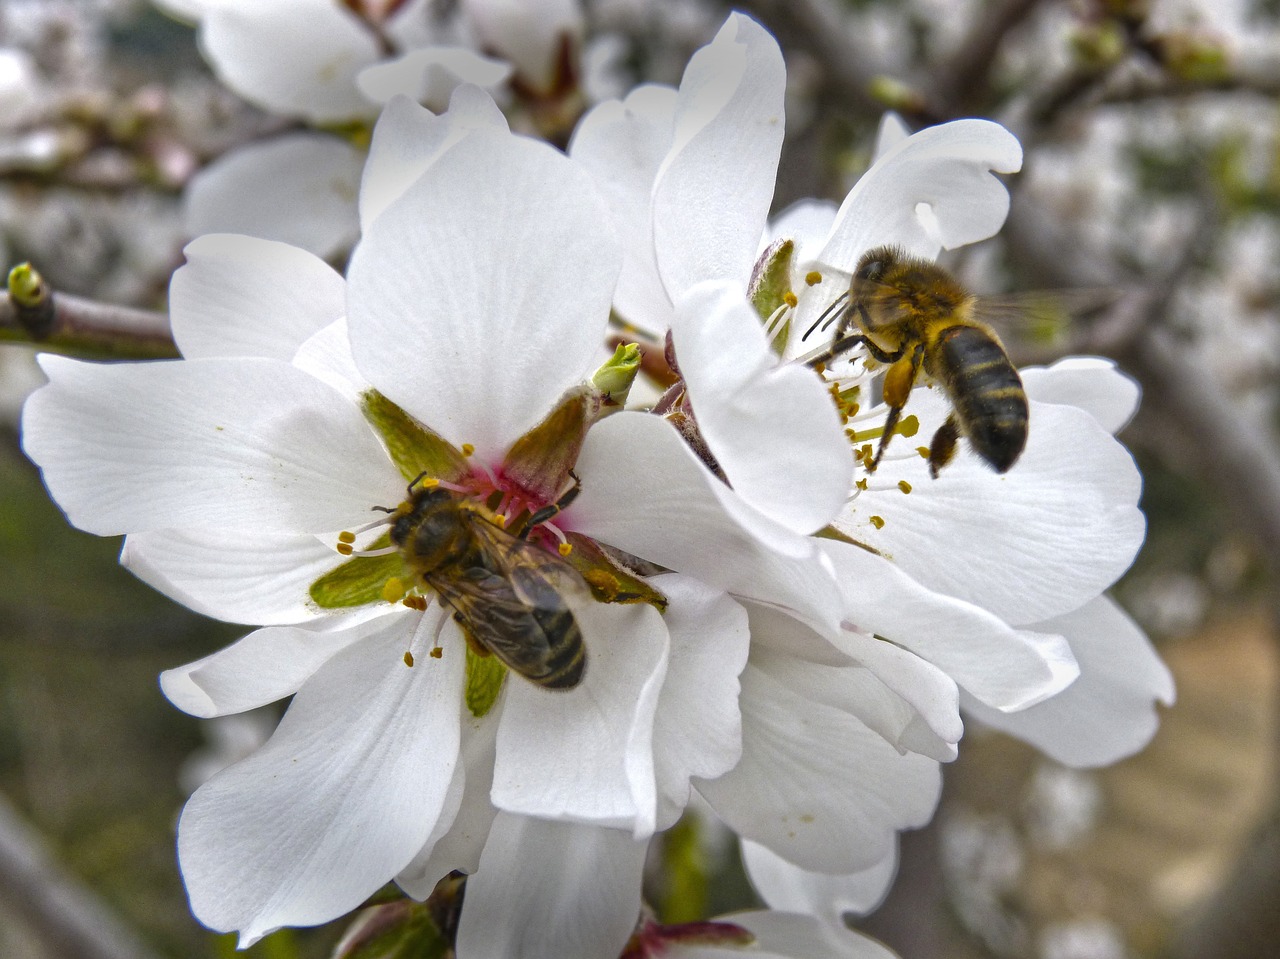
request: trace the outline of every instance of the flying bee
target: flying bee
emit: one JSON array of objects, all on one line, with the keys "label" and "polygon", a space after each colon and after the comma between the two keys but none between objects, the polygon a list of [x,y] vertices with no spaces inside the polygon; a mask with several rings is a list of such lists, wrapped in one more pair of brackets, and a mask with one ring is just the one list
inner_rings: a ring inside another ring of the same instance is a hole
[{"label": "flying bee", "polygon": [[893,247],[884,246],[867,251],[858,262],[848,292],[805,333],[830,324],[840,310],[832,345],[809,359],[810,365],[824,364],[862,344],[874,359],[887,365],[882,391],[889,412],[877,450],[867,469],[874,471],[882,458],[917,380],[940,385],[953,409],[931,439],[928,458],[932,477],[953,459],[961,435],[978,455],[999,473],[1007,472],[1019,458],[1027,441],[1029,408],[1022,382],[998,337],[982,317],[1018,310],[1016,299],[988,301],[969,292],[943,268]]},{"label": "flying bee", "polygon": [[409,498],[391,517],[390,539],[402,552],[409,567],[449,606],[472,648],[481,655],[493,654],[510,669],[541,687],[567,690],[579,684],[585,671],[586,655],[582,634],[563,593],[585,585],[567,560],[523,538],[533,527],[551,518],[578,494],[575,484],[559,501],[531,514],[515,535],[502,528],[497,517],[480,504],[471,502],[441,487],[418,486],[421,476],[409,485]]}]

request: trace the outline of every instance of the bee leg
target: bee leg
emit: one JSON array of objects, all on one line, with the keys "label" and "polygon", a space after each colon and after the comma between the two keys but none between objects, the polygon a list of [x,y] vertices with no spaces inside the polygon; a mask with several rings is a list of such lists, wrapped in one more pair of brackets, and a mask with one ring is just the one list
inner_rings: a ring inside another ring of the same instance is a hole
[{"label": "bee leg", "polygon": [[883,456],[889,442],[896,430],[902,411],[906,404],[919,372],[923,357],[923,344],[917,346],[908,357],[901,354],[905,351],[899,351],[899,355],[886,372],[883,384],[883,393],[885,402],[889,407],[889,413],[886,419],[877,452],[868,467],[868,472],[874,472]]},{"label": "bee leg", "polygon": [[940,470],[953,459],[956,451],[959,434],[959,428],[954,414],[948,416],[935,433],[931,441],[929,453],[929,468],[931,477],[937,479]]},{"label": "bee leg", "polygon": [[531,514],[518,531],[513,534],[520,538],[526,536],[531,529],[540,524],[545,523],[571,504],[579,494],[581,486],[578,476],[570,469],[570,475],[574,481],[573,485],[556,501],[543,507]]}]

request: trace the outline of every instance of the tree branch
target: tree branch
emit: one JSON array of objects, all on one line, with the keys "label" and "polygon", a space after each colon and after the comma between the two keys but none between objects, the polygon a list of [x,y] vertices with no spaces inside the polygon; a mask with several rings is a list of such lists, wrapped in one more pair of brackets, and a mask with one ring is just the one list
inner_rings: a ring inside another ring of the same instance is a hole
[{"label": "tree branch", "polygon": [[0,294],[0,341],[34,343],[52,351],[99,358],[134,359],[177,358],[179,354],[173,340],[167,317],[161,313],[102,303],[63,293],[51,294],[52,313],[45,331],[34,334],[21,319],[22,309],[6,294]]},{"label": "tree branch", "polygon": [[77,959],[159,959],[129,928],[85,887],[70,877],[55,864],[35,830],[25,822],[7,801],[0,797],[0,900],[25,919],[44,944],[56,955]]}]

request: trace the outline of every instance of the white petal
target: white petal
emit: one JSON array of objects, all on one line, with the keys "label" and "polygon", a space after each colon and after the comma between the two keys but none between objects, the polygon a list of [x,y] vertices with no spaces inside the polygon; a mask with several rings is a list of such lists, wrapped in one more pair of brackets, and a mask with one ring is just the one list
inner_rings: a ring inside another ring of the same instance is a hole
[{"label": "white petal", "polygon": [[1010,710],[1025,707],[1062,691],[1079,673],[1064,639],[1016,630],[982,608],[923,587],[896,564],[853,545],[828,540],[824,544],[849,591],[849,619],[856,629],[882,636],[940,667],[961,687],[995,708]]},{"label": "white petal", "polygon": [[1021,168],[1022,152],[1017,139],[1000,125],[985,120],[962,119],[921,130],[881,156],[858,182],[842,204],[820,260],[829,267],[851,274],[862,254],[872,247],[888,244],[899,246],[916,256],[932,259],[941,251],[988,238],[1000,229],[1008,212],[1009,198],[1006,188],[991,172],[1011,173]]},{"label": "white petal", "polygon": [[433,834],[412,862],[396,876],[396,883],[411,897],[422,900],[427,898],[441,879],[455,869],[471,875],[478,869],[482,853],[497,811],[489,799],[495,759],[495,739],[501,708],[501,700],[485,718],[476,720],[464,707],[460,759],[441,818]]},{"label": "white petal", "polygon": [[377,110],[356,90],[355,77],[362,68],[378,59],[381,52],[374,34],[341,4],[311,0],[273,0],[269,3],[217,5],[203,16],[199,39],[202,51],[221,81],[244,98],[269,111],[321,123],[339,122],[373,116]]},{"label": "white petal", "polygon": [[[854,502],[852,512],[836,525],[892,557],[901,568],[929,589],[975,603],[1014,625],[1034,623],[1077,608],[1111,585],[1129,566],[1144,537],[1145,521],[1137,506],[1142,479],[1129,453],[1088,413],[1075,407],[1032,402],[1027,447],[1015,466],[1005,474],[994,473],[966,450],[935,479],[929,478],[926,461],[914,455],[883,462],[870,490]],[[930,424],[941,421],[946,402],[932,390],[915,390],[906,409],[920,416],[923,440],[898,442],[926,442]],[[883,518],[881,530],[847,524],[847,518],[863,524],[871,513]],[[912,492],[905,496],[894,484],[906,479]]]},{"label": "white petal", "polygon": [[252,358],[102,365],[43,355],[40,362],[51,382],[31,396],[24,409],[24,449],[41,467],[48,488],[75,526],[102,535],[189,526],[258,531],[315,532],[341,529],[368,515],[372,506],[399,502],[404,484],[358,409],[308,374],[280,361]]},{"label": "white petal", "polygon": [[586,173],[550,146],[488,129],[477,129],[434,162],[422,177],[378,217],[356,249],[348,271],[348,317],[356,366],[388,397],[455,444],[473,443],[479,455],[494,462],[507,446],[543,418],[568,387],[584,379],[597,359],[621,255]]},{"label": "white petal", "polygon": [[[881,684],[908,705],[914,714],[893,742],[901,747],[924,753],[942,762],[955,759],[955,745],[964,733],[959,714],[959,691],[954,680],[939,668],[899,646],[861,634],[844,631],[836,641],[836,645],[870,673]],[[855,709],[855,713],[871,724],[864,713]]]},{"label": "white petal", "polygon": [[805,263],[815,258],[821,249],[833,224],[838,205],[828,200],[803,199],[793,203],[769,221],[760,252],[771,243],[780,239],[790,239],[795,243],[794,262]]},{"label": "white petal", "polygon": [[492,89],[503,83],[511,72],[511,67],[503,61],[484,56],[472,50],[460,47],[431,46],[411,50],[399,56],[364,69],[357,78],[357,87],[372,102],[386,104],[396,95],[404,95],[417,102],[433,106],[446,104],[453,90],[464,82]]},{"label": "white petal", "polygon": [[620,954],[639,917],[642,867],[648,843],[636,841],[625,831],[571,823],[548,822],[500,812],[495,820],[477,872],[469,878],[457,938],[457,959],[602,959]]},{"label": "white petal", "polygon": [[841,511],[853,482],[853,458],[831,395],[821,379],[804,365],[779,363],[742,288],[726,281],[714,281],[695,285],[677,304],[672,329],[677,358],[700,431],[733,489],[750,505],[798,534],[809,534],[828,525]]},{"label": "white petal", "polygon": [[583,33],[583,10],[578,0],[540,0],[536,4],[524,0],[466,0],[460,6],[481,47],[494,51],[514,64],[521,79],[538,93],[552,93],[561,56],[562,45],[566,40],[576,45]]},{"label": "white petal", "polygon": [[815,915],[836,927],[843,926],[845,913],[864,915],[873,911],[883,900],[896,874],[898,859],[896,846],[884,859],[867,869],[856,873],[840,875],[811,872],[793,865],[759,844],[744,839],[741,845],[743,861],[752,885],[763,900],[774,909]]},{"label": "white petal", "polygon": [[192,663],[161,673],[161,689],[174,705],[191,715],[206,718],[242,712],[291,696],[323,665],[343,650],[370,637],[382,638],[396,634],[406,650],[420,616],[404,610],[342,628],[326,623],[324,628],[268,627],[254,631],[228,647]]},{"label": "white petal", "polygon": [[[828,924],[814,917],[772,910],[727,915],[724,920],[742,925],[756,936],[756,947],[762,952],[780,959],[898,959],[893,952],[875,940],[841,926]],[[685,959],[673,951],[673,959]],[[729,959],[729,953],[725,950],[723,959]]]},{"label": "white petal", "polygon": [[259,533],[249,530],[191,529],[183,530],[156,530],[128,535],[121,556],[121,563],[147,584],[201,614],[230,622],[264,625],[290,625],[324,615],[309,599],[309,588],[318,578],[334,569],[343,559],[330,547],[309,534]]},{"label": "white petal", "polygon": [[623,264],[614,300],[616,310],[629,322],[656,337],[661,337],[670,324],[672,304],[658,272],[653,234],[652,193],[656,174],[670,147],[677,99],[676,90],[648,83],[633,90],[624,101],[608,101],[593,108],[578,124],[569,147],[570,156],[592,173],[624,245]]},{"label": "white petal", "polygon": [[949,703],[950,715],[945,715],[948,703],[933,709],[943,717],[934,719],[947,730],[946,739],[932,732],[914,705],[883,682],[874,671],[860,665],[833,667],[812,663],[757,647],[752,651],[752,664],[768,673],[771,679],[803,698],[838,709],[855,717],[901,752],[912,751],[937,761],[952,761],[956,756],[955,744],[959,738],[959,712],[958,695]]},{"label": "white petal", "polygon": [[745,666],[751,638],[745,610],[726,595],[680,575],[662,575],[651,582],[666,595],[670,604],[663,618],[670,635],[669,664],[658,705],[653,735],[654,762],[659,804],[658,829],[668,828],[679,818],[689,798],[691,776],[714,778],[730,770],[741,758],[741,716],[738,704],[740,685],[737,678]]},{"label": "white petal", "polygon": [[873,151],[873,162],[879,159],[892,150],[911,136],[911,131],[899,115],[892,111],[888,111],[882,117],[877,132],[877,136]]},{"label": "white petal", "polygon": [[683,572],[726,592],[791,610],[824,633],[838,630],[843,603],[832,572],[819,552],[793,559],[767,548],[755,534],[759,526],[746,529],[725,506],[728,489],[701,466],[678,434],[662,418],[646,413],[621,412],[598,423],[589,431],[577,464],[582,493],[566,513],[572,527],[620,549],[674,571]]},{"label": "white petal", "polygon": [[715,780],[698,780],[697,788],[727,824],[745,838],[762,843],[789,860],[812,870],[847,873],[871,867],[891,852],[895,831],[923,824],[933,812],[941,788],[937,763],[913,753],[902,754],[851,714],[797,694],[751,663],[742,675],[743,759],[733,771]]},{"label": "white petal", "polygon": [[297,247],[244,235],[216,234],[199,237],[184,248],[187,262],[173,274],[169,294],[169,309],[174,338],[185,358],[256,356],[291,360],[303,341],[344,314],[346,281],[323,260]]},{"label": "white petal", "polygon": [[336,136],[309,132],[297,132],[246,145],[228,153],[197,173],[188,185],[184,199],[184,228],[189,236],[211,233],[237,233],[284,242],[328,259],[349,249],[357,235],[356,200],[365,154]]},{"label": "white petal", "polygon": [[1081,677],[1058,696],[1018,713],[998,713],[966,700],[965,708],[974,718],[1027,741],[1061,763],[1075,767],[1107,765],[1143,749],[1155,733],[1159,719],[1154,702],[1171,705],[1175,697],[1172,676],[1139,627],[1111,599],[1102,596],[1074,612],[1039,625],[1066,635],[1080,664]]},{"label": "white petal", "polygon": [[1038,367],[1025,368],[1020,371],[1024,386],[1030,398],[1040,402],[1076,406],[1092,414],[1105,429],[1114,434],[1123,429],[1137,410],[1140,396],[1140,386],[1135,380],[1118,370],[1114,361],[1100,357],[1067,357],[1046,368]]},{"label": "white petal", "polygon": [[391,631],[350,647],[330,660],[300,690],[271,740],[253,756],[224,770],[197,791],[184,809],[178,833],[179,857],[193,911],[204,924],[221,931],[240,930],[242,947],[280,926],[321,924],[350,911],[400,871],[430,834],[452,776],[458,749],[458,716],[463,656],[425,657],[412,670],[403,664],[404,635]]},{"label": "white petal", "polygon": [[395,200],[445,152],[475,129],[507,130],[506,120],[489,95],[477,87],[464,85],[454,91],[448,112],[439,117],[407,97],[393,97],[379,118],[373,132],[368,159],[361,184],[359,201],[361,230],[367,231],[373,220]]},{"label": "white petal", "polygon": [[653,724],[659,693],[667,670],[668,640],[661,614],[646,604],[622,606],[588,602],[573,607],[587,645],[587,668],[581,684],[570,690],[545,690],[514,676],[508,676],[502,720],[498,734],[492,801],[499,808],[510,812],[635,829],[640,836],[653,831],[656,801],[653,762]]},{"label": "white petal", "polygon": [[744,15],[732,13],[711,44],[693,54],[681,82],[671,149],[656,179],[653,197],[654,239],[660,274],[673,302],[697,282],[710,279],[732,279],[745,289],[771,204],[783,134],[784,64],[777,43],[759,24]]},{"label": "white petal", "polygon": [[305,371],[344,395],[353,403],[361,403],[363,394],[369,390],[370,386],[356,367],[351,352],[348,326],[344,316],[318,331],[301,345],[293,358],[293,365]]}]

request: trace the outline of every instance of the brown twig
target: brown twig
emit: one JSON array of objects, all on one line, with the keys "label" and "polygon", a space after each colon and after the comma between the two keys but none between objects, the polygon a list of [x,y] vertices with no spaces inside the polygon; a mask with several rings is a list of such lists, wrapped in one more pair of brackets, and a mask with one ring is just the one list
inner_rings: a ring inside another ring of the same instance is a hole
[{"label": "brown twig", "polygon": [[176,358],[179,354],[174,343],[167,318],[161,313],[102,303],[63,293],[54,293],[52,297],[53,308],[47,334],[34,337],[19,319],[19,309],[8,295],[0,294],[0,341],[33,343],[51,351],[98,358],[131,359]]}]

